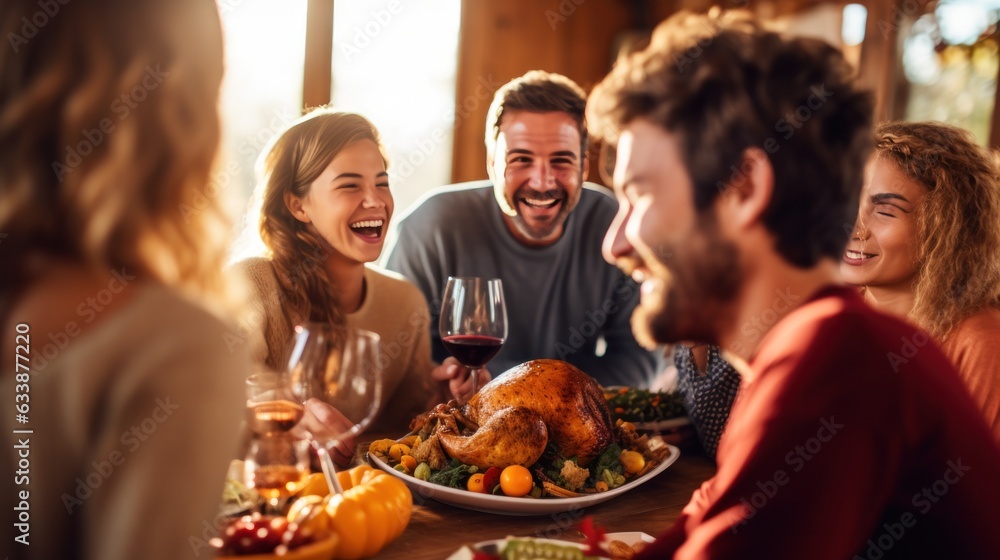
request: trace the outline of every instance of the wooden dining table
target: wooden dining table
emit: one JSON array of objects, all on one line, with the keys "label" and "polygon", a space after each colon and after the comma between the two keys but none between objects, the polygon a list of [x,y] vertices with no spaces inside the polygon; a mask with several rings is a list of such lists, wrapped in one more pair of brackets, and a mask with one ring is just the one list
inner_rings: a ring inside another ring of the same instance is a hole
[{"label": "wooden dining table", "polygon": [[485,513],[456,507],[414,495],[414,507],[410,522],[404,533],[373,558],[382,559],[445,559],[464,545],[512,536],[560,539],[582,541],[577,525],[588,515],[607,532],[643,532],[654,536],[672,524],[690,499],[692,492],[715,473],[715,463],[696,451],[685,451],[670,467],[635,489],[604,502],[582,509],[576,508],[548,515],[518,516]]}]

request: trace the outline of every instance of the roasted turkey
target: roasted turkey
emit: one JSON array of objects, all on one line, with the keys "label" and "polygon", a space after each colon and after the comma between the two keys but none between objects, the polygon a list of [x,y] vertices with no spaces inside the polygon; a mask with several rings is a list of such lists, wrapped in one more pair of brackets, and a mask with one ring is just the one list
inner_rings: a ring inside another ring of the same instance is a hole
[{"label": "roasted turkey", "polygon": [[502,468],[514,464],[530,466],[540,458],[550,440],[565,457],[576,457],[581,466],[586,465],[613,441],[613,429],[601,387],[589,376],[566,362],[555,360],[534,360],[512,368],[484,387],[465,406],[441,405],[411,422],[411,429],[418,430],[437,420],[433,430],[445,452],[451,457],[483,469],[493,466]]}]

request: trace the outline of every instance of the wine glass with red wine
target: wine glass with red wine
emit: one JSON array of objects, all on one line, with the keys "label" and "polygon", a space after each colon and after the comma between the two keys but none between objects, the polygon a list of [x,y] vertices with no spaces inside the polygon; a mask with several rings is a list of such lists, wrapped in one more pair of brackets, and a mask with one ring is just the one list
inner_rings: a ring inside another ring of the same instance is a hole
[{"label": "wine glass with red wine", "polygon": [[472,277],[449,277],[444,293],[439,323],[439,330],[443,345],[463,366],[469,369],[472,382],[472,395],[478,391],[478,370],[484,367],[500,350],[507,337],[507,317],[501,280]]}]

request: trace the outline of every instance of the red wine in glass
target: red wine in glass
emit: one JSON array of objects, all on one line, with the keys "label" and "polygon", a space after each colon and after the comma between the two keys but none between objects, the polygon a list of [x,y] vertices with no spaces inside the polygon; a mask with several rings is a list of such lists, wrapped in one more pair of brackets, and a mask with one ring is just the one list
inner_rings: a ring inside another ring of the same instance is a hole
[{"label": "red wine in glass", "polygon": [[454,335],[441,339],[445,347],[464,366],[472,368],[480,368],[486,365],[499,351],[504,343],[503,339],[497,337],[477,335]]},{"label": "red wine in glass", "polygon": [[439,332],[443,345],[463,366],[469,369],[472,382],[472,394],[478,391],[478,370],[486,365],[500,350],[507,336],[507,321],[505,304],[501,281],[497,279],[466,277],[449,277],[444,293],[439,321]]}]

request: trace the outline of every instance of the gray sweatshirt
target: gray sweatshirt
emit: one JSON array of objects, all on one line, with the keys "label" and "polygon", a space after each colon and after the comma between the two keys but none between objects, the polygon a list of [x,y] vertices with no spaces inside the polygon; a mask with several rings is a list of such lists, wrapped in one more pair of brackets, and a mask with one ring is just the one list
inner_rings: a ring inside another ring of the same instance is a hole
[{"label": "gray sweatshirt", "polygon": [[[604,385],[648,386],[657,372],[658,359],[636,343],[628,321],[639,296],[637,285],[617,268],[604,261],[601,252],[602,240],[616,212],[618,204],[603,187],[587,184],[575,209],[569,214],[561,239],[546,247],[527,247],[515,240],[506,227],[489,181],[478,181],[437,189],[415,204],[399,221],[384,257],[385,267],[407,277],[424,293],[431,311],[432,349],[436,361],[449,357],[440,340],[437,322],[447,276],[476,276],[502,279],[508,319],[508,338],[499,354],[486,366],[495,376],[514,366],[531,359],[552,358],[569,361]],[[606,344],[602,355],[598,355],[600,339]]]}]

